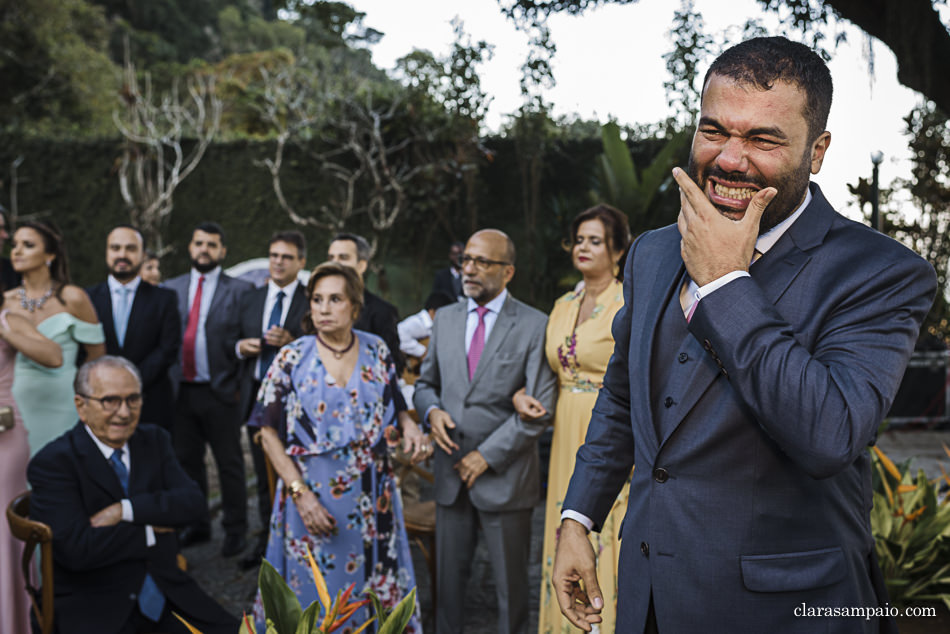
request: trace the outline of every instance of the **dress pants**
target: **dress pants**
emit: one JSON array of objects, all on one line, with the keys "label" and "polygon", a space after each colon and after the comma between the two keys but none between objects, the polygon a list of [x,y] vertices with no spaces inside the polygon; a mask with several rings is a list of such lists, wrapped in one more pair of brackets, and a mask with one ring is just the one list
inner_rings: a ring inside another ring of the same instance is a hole
[{"label": "dress pants", "polygon": [[480,526],[484,535],[495,585],[498,608],[498,620],[497,633],[502,634],[515,634],[527,631],[529,608],[529,590],[528,567],[532,509],[494,512],[479,510],[472,505],[467,489],[463,486],[455,502],[450,506],[437,505],[436,526],[436,548],[438,592],[436,634],[460,634],[463,630],[463,608]]},{"label": "dress pants", "polygon": [[[173,439],[177,456],[184,470],[199,486],[207,499],[208,495],[208,484],[204,458],[206,444],[210,446],[218,470],[222,501],[222,525],[227,535],[245,535],[247,528],[247,489],[243,455],[240,440],[241,426],[238,403],[229,404],[222,401],[215,395],[208,384],[182,382],[176,404],[176,413]],[[208,520],[196,527],[203,529],[211,528]]]}]

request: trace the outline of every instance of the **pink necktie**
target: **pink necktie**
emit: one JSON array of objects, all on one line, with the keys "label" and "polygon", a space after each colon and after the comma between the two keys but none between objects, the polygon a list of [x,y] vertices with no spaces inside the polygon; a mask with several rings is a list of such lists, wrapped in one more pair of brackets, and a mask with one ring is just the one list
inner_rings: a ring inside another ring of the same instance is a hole
[{"label": "pink necktie", "polygon": [[469,378],[471,380],[474,375],[485,345],[485,324],[484,317],[490,310],[485,307],[481,306],[476,308],[479,319],[478,325],[474,331],[467,358]]},{"label": "pink necktie", "polygon": [[206,276],[200,275],[197,287],[189,314],[186,329],[183,338],[183,346],[182,350],[183,356],[183,378],[187,381],[193,381],[196,376],[195,347],[202,298],[203,284]]}]

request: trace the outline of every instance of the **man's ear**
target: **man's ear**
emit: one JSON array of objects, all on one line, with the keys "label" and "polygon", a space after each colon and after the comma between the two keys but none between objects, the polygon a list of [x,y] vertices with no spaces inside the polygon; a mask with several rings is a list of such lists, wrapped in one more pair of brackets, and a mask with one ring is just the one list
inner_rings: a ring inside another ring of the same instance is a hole
[{"label": "man's ear", "polygon": [[830,132],[824,131],[813,143],[811,147],[811,174],[818,174],[821,168],[825,154],[830,144],[831,138]]}]

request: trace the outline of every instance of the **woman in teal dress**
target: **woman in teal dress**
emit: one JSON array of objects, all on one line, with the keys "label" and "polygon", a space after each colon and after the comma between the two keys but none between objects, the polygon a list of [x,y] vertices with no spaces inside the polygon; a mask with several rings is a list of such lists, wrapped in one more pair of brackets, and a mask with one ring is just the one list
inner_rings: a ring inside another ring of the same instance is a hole
[{"label": "woman in teal dress", "polygon": [[[397,483],[387,454],[403,437],[403,449],[417,461],[432,454],[432,445],[405,411],[397,412],[393,397],[399,390],[391,353],[380,337],[351,328],[363,298],[362,283],[354,270],[333,262],[316,267],[308,285],[311,311],[304,324],[306,335],[282,348],[263,380],[250,424],[261,426],[263,448],[279,477],[272,513],[266,558],[292,587],[304,608],[318,598],[306,553],[308,547],[326,580],[331,596],[355,583],[354,596],[372,588],[386,609],[391,609],[416,586]],[[371,617],[365,607],[349,619],[340,631],[353,630]],[[254,611],[259,633],[264,631],[264,612],[259,596]],[[407,632],[421,633],[417,610]]]},{"label": "woman in teal dress", "polygon": [[11,258],[13,269],[22,276],[22,285],[5,293],[5,304],[11,312],[26,317],[40,333],[61,346],[63,364],[57,368],[44,367],[18,353],[15,363],[13,395],[28,433],[31,455],[73,426],[77,419],[73,398],[72,383],[77,370],[75,360],[82,344],[90,360],[104,355],[104,334],[94,308],[84,290],[70,283],[65,250],[61,234],[52,223],[35,221],[21,224],[13,235]]}]

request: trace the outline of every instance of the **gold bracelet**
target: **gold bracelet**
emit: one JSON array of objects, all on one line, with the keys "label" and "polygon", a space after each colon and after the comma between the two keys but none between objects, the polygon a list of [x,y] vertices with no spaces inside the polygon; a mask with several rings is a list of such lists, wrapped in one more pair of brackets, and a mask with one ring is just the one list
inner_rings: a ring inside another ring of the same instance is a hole
[{"label": "gold bracelet", "polygon": [[302,495],[307,488],[305,482],[300,478],[299,478],[289,483],[288,487],[291,492],[291,498],[295,501]]}]

